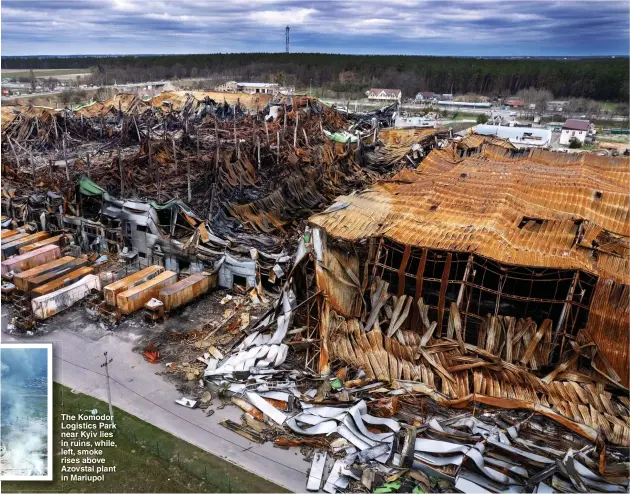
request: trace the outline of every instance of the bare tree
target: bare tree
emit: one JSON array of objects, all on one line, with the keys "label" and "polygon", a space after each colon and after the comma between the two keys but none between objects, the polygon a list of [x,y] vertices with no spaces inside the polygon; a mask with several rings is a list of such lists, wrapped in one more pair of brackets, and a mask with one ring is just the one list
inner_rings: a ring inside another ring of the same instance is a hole
[{"label": "bare tree", "polygon": [[531,87],[530,88],[518,91],[516,95],[519,99],[522,99],[527,106],[534,105],[536,110],[539,112],[545,111],[549,101],[553,100],[553,95],[550,90],[544,89],[538,89]]}]

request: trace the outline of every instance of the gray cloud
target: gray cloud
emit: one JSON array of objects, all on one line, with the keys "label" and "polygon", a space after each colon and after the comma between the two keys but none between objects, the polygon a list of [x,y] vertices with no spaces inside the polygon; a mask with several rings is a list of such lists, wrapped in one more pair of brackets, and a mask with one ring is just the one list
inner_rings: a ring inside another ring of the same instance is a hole
[{"label": "gray cloud", "polygon": [[288,0],[174,0],[4,0],[2,12],[2,55],[45,54],[197,53],[252,51],[284,51],[284,25],[291,25],[292,51],[316,51],[356,53],[444,54],[481,55],[628,54],[629,27],[628,23],[629,7],[627,1],[535,1],[463,0],[458,1],[364,0],[310,1]]}]

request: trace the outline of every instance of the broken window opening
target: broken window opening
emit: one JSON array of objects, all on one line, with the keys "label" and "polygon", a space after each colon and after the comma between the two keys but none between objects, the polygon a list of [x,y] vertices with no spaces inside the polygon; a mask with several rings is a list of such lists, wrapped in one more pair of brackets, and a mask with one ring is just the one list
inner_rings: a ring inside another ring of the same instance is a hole
[{"label": "broken window opening", "polygon": [[233,286],[237,285],[242,288],[245,289],[247,288],[247,279],[246,277],[235,274],[233,274]]}]

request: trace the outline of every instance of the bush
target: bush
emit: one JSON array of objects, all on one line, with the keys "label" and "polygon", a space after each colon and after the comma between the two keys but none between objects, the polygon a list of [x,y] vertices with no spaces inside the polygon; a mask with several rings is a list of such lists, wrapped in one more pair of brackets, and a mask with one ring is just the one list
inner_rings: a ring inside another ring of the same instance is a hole
[{"label": "bush", "polygon": [[574,138],[570,141],[569,148],[574,149],[578,149],[582,147],[582,143],[578,140]]},{"label": "bush", "polygon": [[476,120],[477,124],[485,124],[488,122],[489,118],[486,114],[479,114]]}]

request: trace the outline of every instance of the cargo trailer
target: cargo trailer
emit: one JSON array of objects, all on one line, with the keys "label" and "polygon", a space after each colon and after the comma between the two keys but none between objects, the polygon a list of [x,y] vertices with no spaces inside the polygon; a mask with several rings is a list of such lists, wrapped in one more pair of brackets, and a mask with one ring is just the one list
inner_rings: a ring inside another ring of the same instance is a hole
[{"label": "cargo trailer", "polygon": [[52,272],[62,270],[72,262],[76,260],[76,258],[72,256],[66,256],[16,274],[13,278],[13,282],[18,290],[28,291],[28,281],[33,278]]},{"label": "cargo trailer", "polygon": [[68,286],[78,281],[87,275],[94,274],[94,269],[86,266],[67,273],[47,283],[41,285],[35,288],[30,292],[32,297],[39,297]]},{"label": "cargo trailer", "polygon": [[74,270],[87,266],[89,262],[87,256],[83,256],[79,258],[75,258],[66,265],[59,269],[47,273],[41,274],[29,279],[27,283],[26,291],[30,291],[37,287],[50,282]]},{"label": "cargo trailer", "polygon": [[21,254],[34,250],[43,246],[48,245],[54,244],[64,248],[65,244],[65,240],[70,239],[72,235],[65,234],[50,237],[44,240],[38,241],[32,244],[24,246],[19,248],[19,254]]},{"label": "cargo trailer", "polygon": [[121,314],[130,314],[140,309],[152,298],[156,297],[161,288],[172,284],[177,281],[177,274],[171,271],[165,271],[144,283],[118,294],[116,298],[116,306]]},{"label": "cargo trailer", "polygon": [[177,282],[163,288],[159,292],[157,299],[163,303],[166,311],[171,311],[188,303],[198,297],[208,292],[213,278],[216,287],[216,274],[212,275],[204,272],[193,274]]},{"label": "cargo trailer", "polygon": [[48,318],[70,307],[87,296],[93,290],[100,290],[100,281],[98,277],[92,274],[89,274],[73,284],[39,297],[33,298],[31,302],[33,313],[36,319],[43,320]]},{"label": "cargo trailer", "polygon": [[105,302],[112,306],[116,306],[116,297],[118,294],[145,282],[157,276],[164,271],[164,268],[160,266],[150,266],[106,286],[103,291]]},{"label": "cargo trailer", "polygon": [[18,239],[10,238],[7,242],[3,242],[0,248],[1,252],[1,259],[3,260],[7,259],[11,256],[19,254],[19,250],[20,248],[51,237],[49,232],[38,232]]},{"label": "cargo trailer", "polygon": [[6,277],[10,272],[18,273],[41,265],[59,258],[61,257],[61,252],[59,247],[55,245],[48,245],[27,253],[15,256],[0,263],[0,272],[2,277]]}]

